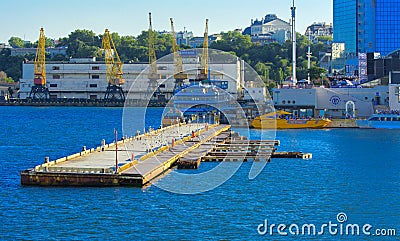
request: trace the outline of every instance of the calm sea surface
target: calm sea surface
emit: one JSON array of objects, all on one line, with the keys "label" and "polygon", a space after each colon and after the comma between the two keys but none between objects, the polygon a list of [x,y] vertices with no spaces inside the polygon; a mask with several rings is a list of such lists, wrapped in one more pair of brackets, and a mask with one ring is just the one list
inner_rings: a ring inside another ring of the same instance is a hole
[{"label": "calm sea surface", "polygon": [[[269,224],[298,224],[313,223],[317,226],[330,221],[338,223],[336,214],[343,212],[347,214],[349,224],[370,224],[375,228],[395,228],[400,235],[400,131],[390,130],[364,130],[350,129],[277,131],[277,139],[281,140],[280,151],[289,150],[313,153],[313,160],[300,160],[280,159],[272,160],[255,180],[248,180],[251,163],[244,163],[238,172],[227,182],[214,190],[196,195],[181,195],[168,193],[154,186],[145,189],[131,188],[56,188],[24,187],[20,185],[19,171],[33,167],[43,162],[45,155],[53,159],[77,152],[85,145],[89,147],[99,146],[101,139],[112,140],[114,127],[122,131],[122,108],[46,108],[24,107],[0,107],[0,240],[122,240],[174,240],[178,239],[195,240],[203,239],[218,240],[261,240],[282,238],[275,233],[273,237],[257,235],[257,227],[267,219]],[[146,126],[158,127],[160,123],[160,109],[152,109],[147,112]],[[317,237],[299,236],[304,239],[338,239],[339,237],[325,235]],[[142,120],[133,118],[131,123],[143,131]],[[201,168],[212,168],[216,163],[202,163]],[[259,134],[257,130],[251,130],[251,137]]]}]

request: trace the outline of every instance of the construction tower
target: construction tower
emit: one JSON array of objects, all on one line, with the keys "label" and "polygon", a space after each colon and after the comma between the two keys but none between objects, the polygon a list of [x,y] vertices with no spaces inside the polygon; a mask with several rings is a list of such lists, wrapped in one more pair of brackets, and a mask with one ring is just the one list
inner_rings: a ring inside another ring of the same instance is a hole
[{"label": "construction tower", "polygon": [[208,44],[209,46],[208,39],[208,19],[206,19],[206,25],[204,35],[204,39],[202,55],[201,60],[200,72],[198,76],[198,80],[202,80],[200,81],[206,80],[208,79],[209,57]]},{"label": "construction tower", "polygon": [[158,73],[157,60],[155,50],[155,44],[154,33],[152,27],[152,20],[151,13],[149,13],[149,29],[148,33],[149,37],[148,41],[149,43],[148,51],[149,59],[149,65],[148,80],[149,78],[148,94],[151,95],[150,98],[150,102],[156,105],[157,105],[158,102],[163,102],[166,100],[164,99],[158,99],[161,97],[160,93],[161,93],[158,82],[157,80],[161,79],[161,75],[159,74]]},{"label": "construction tower", "polygon": [[37,47],[35,60],[34,61],[34,84],[32,87],[29,97],[30,98],[34,100],[48,100],[49,98],[49,90],[46,84],[46,76],[45,53],[45,39],[44,30],[42,27],[40,30],[40,34]]},{"label": "construction tower", "polygon": [[174,28],[174,23],[172,18],[170,18],[171,30],[172,48],[174,59],[174,76],[175,82],[174,93],[179,90],[182,86],[185,79],[188,79],[188,74],[183,73],[183,64],[181,56],[179,52],[179,51],[176,40],[176,34]]},{"label": "construction tower", "polygon": [[108,29],[106,29],[102,39],[102,48],[104,52],[104,56],[106,67],[106,79],[108,84],[106,92],[104,99],[105,102],[125,102],[125,95],[121,86],[126,82],[123,78],[122,65],[123,65],[120,59],[114,43]]}]

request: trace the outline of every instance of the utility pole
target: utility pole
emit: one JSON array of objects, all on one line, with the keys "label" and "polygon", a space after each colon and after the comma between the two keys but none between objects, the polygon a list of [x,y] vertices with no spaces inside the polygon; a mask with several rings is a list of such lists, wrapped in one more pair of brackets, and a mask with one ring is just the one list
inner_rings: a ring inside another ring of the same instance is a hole
[{"label": "utility pole", "polygon": [[293,86],[296,86],[297,81],[296,72],[297,61],[296,58],[297,58],[296,53],[296,37],[295,18],[296,9],[295,4],[295,0],[293,0],[293,6],[291,7],[292,25],[292,40],[293,48],[292,46],[293,54],[292,66],[293,70],[292,79]]},{"label": "utility pole", "polygon": [[307,55],[308,59],[308,83],[311,84],[311,79],[310,75],[311,67],[311,58],[312,54],[311,49],[311,31],[310,28],[308,32],[309,38],[309,42]]},{"label": "utility pole", "polygon": [[115,159],[116,169],[115,173],[119,174],[118,173],[118,133],[116,129],[114,129],[115,139],[116,154]]}]

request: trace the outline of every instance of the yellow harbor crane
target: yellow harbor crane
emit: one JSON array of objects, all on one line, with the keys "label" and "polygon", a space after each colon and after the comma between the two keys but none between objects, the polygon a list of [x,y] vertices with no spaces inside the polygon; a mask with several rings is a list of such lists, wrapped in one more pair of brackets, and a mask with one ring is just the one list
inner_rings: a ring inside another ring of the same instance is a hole
[{"label": "yellow harbor crane", "polygon": [[40,30],[40,34],[37,47],[35,60],[34,61],[34,84],[32,87],[29,97],[36,100],[37,99],[49,99],[49,92],[46,81],[46,77],[45,50],[45,37],[44,30],[42,27]]},{"label": "yellow harbor crane", "polygon": [[118,101],[125,102],[125,95],[121,86],[126,82],[123,78],[122,66],[123,64],[120,59],[113,40],[108,29],[106,29],[102,39],[102,48],[104,52],[104,56],[106,67],[106,78],[108,85],[104,99],[106,101]]},{"label": "yellow harbor crane", "polygon": [[206,25],[204,35],[204,40],[203,47],[202,56],[201,60],[200,73],[198,77],[199,80],[207,80],[208,78],[209,59],[209,53],[208,49],[209,45],[208,40],[208,19],[206,19]]},{"label": "yellow harbor crane", "polygon": [[174,58],[174,78],[176,82],[175,83],[175,90],[180,88],[183,84],[183,80],[188,79],[188,74],[183,73],[183,64],[181,56],[179,52],[178,46],[176,40],[176,33],[174,29],[174,23],[172,18],[170,18],[171,30],[172,47]]},{"label": "yellow harbor crane", "polygon": [[148,94],[150,98],[150,105],[162,105],[163,102],[165,102],[165,96],[161,95],[161,93],[158,82],[157,80],[161,79],[161,75],[159,74],[158,73],[157,61],[155,49],[155,43],[154,34],[152,26],[152,17],[150,12],[149,15],[149,29],[148,33],[149,37],[148,41],[149,43],[148,51],[149,59],[149,65],[148,80],[149,78]]},{"label": "yellow harbor crane", "polygon": [[158,80],[162,77],[158,74],[157,61],[155,50],[155,43],[154,34],[152,26],[152,17],[150,12],[149,14],[149,32],[148,30],[149,40],[148,38],[149,45],[148,49],[149,53],[148,52],[149,58],[149,70],[148,77],[150,81],[154,81],[153,82]]}]

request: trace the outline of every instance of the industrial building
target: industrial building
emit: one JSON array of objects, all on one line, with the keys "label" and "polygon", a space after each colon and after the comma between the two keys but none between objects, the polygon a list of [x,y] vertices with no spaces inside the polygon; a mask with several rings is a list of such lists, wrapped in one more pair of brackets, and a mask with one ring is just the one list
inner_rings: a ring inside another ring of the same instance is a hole
[{"label": "industrial building", "polygon": [[389,105],[389,90],[388,86],[376,86],[372,88],[326,88],[322,87],[310,88],[286,89],[282,88],[278,89],[273,89],[273,99],[275,107],[279,109],[284,109],[292,112],[297,116],[323,116],[337,118],[345,118],[352,117],[365,118],[370,116],[377,108],[386,109]]},{"label": "industrial building", "polygon": [[[24,56],[28,54],[35,55],[37,49],[35,48],[11,48],[11,56],[16,56],[20,55]],[[48,53],[50,57],[51,58],[52,58],[57,55],[67,56],[67,47],[49,47],[51,48],[46,48],[46,53]]]},{"label": "industrial building", "polygon": [[[67,62],[46,62],[47,82],[50,93],[50,99],[56,99],[71,98],[99,100],[103,99],[107,88],[106,73],[106,66],[104,62],[100,62],[93,58],[86,59],[72,59]],[[125,83],[122,87],[124,92],[129,93],[127,101],[136,101],[148,99],[150,87],[148,76],[148,63],[123,64],[123,70]],[[210,64],[210,78],[217,80],[227,80],[229,84],[228,91],[231,94],[237,96],[241,83],[244,84],[244,79],[242,76],[244,62],[236,58],[229,61],[214,62]],[[161,79],[157,81],[160,93],[158,98],[171,99],[175,85],[174,74],[174,67],[172,59],[158,60],[158,72],[161,76]],[[24,62],[22,68],[22,77],[20,80],[20,88],[19,97],[26,100],[29,97],[31,89],[34,84],[34,62]],[[184,71],[189,73],[189,79],[194,79],[199,66],[195,59],[185,58]],[[256,89],[262,92],[262,90]]]},{"label": "industrial building", "polygon": [[[369,117],[378,108],[384,108],[389,106],[389,86],[376,86],[372,88],[326,88],[322,87],[312,88],[273,88],[273,103],[276,108],[292,111],[296,116],[323,116],[336,118],[357,117]],[[46,66],[47,76],[47,85],[49,89],[51,99],[95,99],[99,100],[103,99],[107,88],[106,73],[106,66],[104,62],[100,62],[93,59],[72,59],[68,62],[48,62]],[[229,84],[227,92],[239,98],[241,84],[246,87],[243,93],[245,99],[252,99],[265,103],[268,96],[265,87],[259,85],[257,81],[251,81],[252,77],[244,76],[244,63],[238,59],[229,63],[210,63],[211,79],[227,80]],[[140,103],[140,101],[149,99],[149,81],[147,75],[147,63],[123,64],[124,77],[126,81],[123,87],[124,92],[128,93],[126,101],[133,103]],[[172,61],[159,61],[158,70],[162,78],[158,81],[161,98],[170,99],[173,95],[175,84]],[[22,100],[28,98],[33,84],[34,67],[32,62],[23,63],[23,77],[20,81],[20,90],[19,95]],[[199,64],[194,63],[185,63],[185,72],[189,73],[189,78],[194,78]],[[398,95],[400,87],[400,81],[393,83],[390,87],[390,91]]]},{"label": "industrial building", "polygon": [[390,94],[389,102],[390,110],[395,110],[400,111],[400,71],[396,71],[398,72],[391,72],[390,74],[389,83],[389,96]]}]

